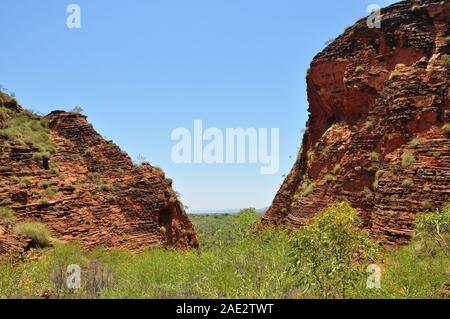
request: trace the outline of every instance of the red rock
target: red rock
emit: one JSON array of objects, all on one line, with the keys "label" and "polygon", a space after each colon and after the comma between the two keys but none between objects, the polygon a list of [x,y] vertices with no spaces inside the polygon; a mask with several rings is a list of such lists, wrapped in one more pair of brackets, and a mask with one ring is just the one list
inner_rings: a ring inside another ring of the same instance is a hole
[{"label": "red rock", "polygon": [[[196,232],[171,186],[171,182],[161,170],[148,164],[134,165],[129,156],[114,144],[103,139],[87,121],[85,116],[76,113],[55,111],[45,117],[49,124],[51,140],[57,145],[57,151],[50,156],[47,164],[34,161],[33,156],[37,150],[31,145],[19,145],[12,143],[4,136],[0,135],[0,202],[4,199],[9,199],[18,222],[27,221],[39,221],[45,224],[54,238],[68,242],[81,241],[89,247],[99,246],[121,248],[137,251],[158,245],[185,249],[199,246]],[[12,225],[2,221],[0,225],[0,255],[17,254],[26,250],[27,241],[14,234]],[[50,197],[45,195],[44,182],[57,189],[57,193]],[[17,184],[15,179],[27,177],[30,183],[27,188]],[[102,186],[97,185],[89,178],[90,174],[100,178]],[[24,112],[22,108],[16,107],[14,112]],[[3,121],[0,117],[0,129]],[[43,203],[44,197],[48,202]]]},{"label": "red rock", "polygon": [[[263,221],[295,227],[301,226],[318,211],[334,201],[348,201],[359,211],[365,225],[375,237],[389,244],[399,244],[407,242],[412,234],[415,216],[426,208],[439,209],[450,199],[450,140],[442,128],[444,124],[450,122],[450,109],[449,66],[442,63],[442,55],[450,53],[450,46],[448,42],[450,14],[450,3],[436,0],[421,1],[424,6],[421,10],[411,10],[412,3],[407,0],[383,9],[382,29],[369,29],[366,25],[366,19],[361,19],[314,58],[307,76],[310,119],[303,140],[303,147],[293,168],[275,198],[272,205],[264,217]],[[413,152],[414,164],[401,166],[402,156],[409,152]],[[312,183],[314,187],[309,195],[303,191]],[[407,178],[414,183],[405,187]]]}]

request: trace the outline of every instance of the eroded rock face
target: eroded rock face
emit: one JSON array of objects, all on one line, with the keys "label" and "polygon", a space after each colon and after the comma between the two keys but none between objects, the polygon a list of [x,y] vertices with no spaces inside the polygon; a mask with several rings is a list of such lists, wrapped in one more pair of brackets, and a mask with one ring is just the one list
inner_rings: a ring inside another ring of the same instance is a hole
[{"label": "eroded rock face", "polygon": [[359,212],[366,226],[373,235],[388,244],[402,244],[410,239],[416,214],[425,210],[439,209],[450,200],[450,139],[443,126],[450,121],[450,99],[448,54],[450,54],[450,1],[427,0],[422,2],[422,7],[412,9],[413,1],[404,1],[382,10],[382,29],[369,29],[364,18],[347,30],[313,60],[307,78],[310,119],[303,140],[303,145],[296,162],[265,216],[264,221],[296,227],[302,225],[318,211],[334,201],[349,201]]},{"label": "eroded rock face", "polygon": [[[80,241],[90,247],[99,246],[139,250],[159,245],[182,248],[198,247],[198,239],[194,228],[172,188],[172,183],[161,170],[148,164],[134,165],[130,157],[111,142],[104,140],[87,121],[85,116],[76,113],[56,111],[45,117],[48,122],[50,138],[58,149],[48,158],[36,158],[36,148],[31,145],[18,145],[0,134],[0,202],[7,200],[7,207],[12,209],[18,222],[29,221],[44,223],[55,239],[66,242]],[[0,255],[17,254],[27,250],[27,240],[16,235],[12,224],[0,219]],[[16,107],[14,112],[24,112],[21,107]]]}]

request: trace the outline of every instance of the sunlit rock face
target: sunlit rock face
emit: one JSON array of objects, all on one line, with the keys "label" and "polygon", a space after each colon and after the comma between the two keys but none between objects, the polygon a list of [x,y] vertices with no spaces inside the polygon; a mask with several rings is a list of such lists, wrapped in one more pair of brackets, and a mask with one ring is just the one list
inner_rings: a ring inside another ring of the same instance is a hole
[{"label": "sunlit rock face", "polygon": [[348,201],[360,213],[365,225],[373,236],[388,244],[399,244],[407,242],[411,237],[415,216],[421,211],[440,209],[450,198],[450,139],[445,124],[450,122],[450,100],[448,55],[450,51],[450,1],[427,0],[422,2],[422,6],[413,9],[411,1],[404,1],[382,10],[381,28],[368,28],[366,18],[359,21],[314,58],[307,76],[310,117],[297,160],[265,216],[264,221],[296,227],[302,225],[319,210],[335,201]]},{"label": "sunlit rock face", "polygon": [[[90,247],[113,247],[137,251],[156,246],[174,247],[184,249],[198,246],[197,234],[194,228],[172,188],[172,181],[159,169],[148,164],[134,165],[130,157],[116,145],[100,136],[81,114],[71,112],[55,111],[44,117],[29,113],[14,103],[10,105],[3,103],[1,107],[8,110],[10,118],[23,114],[47,123],[50,140],[56,146],[56,150],[43,160],[36,156],[40,151],[32,144],[17,143],[0,133],[0,202],[13,211],[17,222],[40,222],[46,225],[54,241],[70,242],[79,241]],[[0,219],[0,256],[21,254],[30,249],[30,240],[19,236],[14,231],[14,223]],[[6,128],[6,121],[0,117],[0,128]]]}]

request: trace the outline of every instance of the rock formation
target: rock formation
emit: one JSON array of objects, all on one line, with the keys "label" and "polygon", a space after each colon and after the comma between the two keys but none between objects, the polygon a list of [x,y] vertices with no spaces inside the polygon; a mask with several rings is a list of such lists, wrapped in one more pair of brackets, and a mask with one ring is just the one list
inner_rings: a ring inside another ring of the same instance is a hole
[{"label": "rock formation", "polygon": [[[89,247],[100,246],[138,250],[159,245],[183,248],[198,247],[197,235],[181,204],[171,186],[171,182],[160,169],[147,164],[134,165],[130,157],[111,142],[103,139],[86,120],[86,116],[75,112],[55,111],[44,117],[38,116],[21,108],[13,99],[2,93],[0,97],[0,206],[13,212],[17,222],[40,222],[45,224],[54,239],[65,242],[80,241]],[[19,254],[29,248],[29,239],[16,235],[13,223],[0,217],[0,255]]]},{"label": "rock formation", "polygon": [[272,205],[264,217],[264,221],[296,227],[302,225],[319,210],[335,201],[348,201],[357,210],[373,236],[388,244],[402,244],[410,239],[416,214],[423,211],[440,209],[450,198],[450,91],[449,87],[450,21],[450,1],[426,0],[420,2],[414,1],[403,1],[382,10],[381,28],[368,28],[365,18],[359,21],[314,58],[307,76],[309,108],[310,116],[296,163],[275,198]]}]

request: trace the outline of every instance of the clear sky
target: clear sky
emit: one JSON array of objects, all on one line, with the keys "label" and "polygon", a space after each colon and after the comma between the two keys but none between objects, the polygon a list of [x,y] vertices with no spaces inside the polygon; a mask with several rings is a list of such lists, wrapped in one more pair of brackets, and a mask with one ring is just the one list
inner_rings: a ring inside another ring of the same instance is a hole
[{"label": "clear sky", "polygon": [[[69,109],[80,105],[99,133],[112,140],[135,159],[140,154],[154,165],[162,167],[174,182],[174,188],[182,195],[181,200],[193,210],[219,209],[268,206],[294,162],[308,114],[307,107],[305,75],[312,58],[324,48],[326,41],[340,34],[344,29],[366,14],[367,5],[374,3],[383,6],[396,2],[388,0],[320,0],[312,1],[290,0],[72,0],[1,0],[0,31],[2,46],[0,53],[0,84],[15,92],[20,103],[26,107],[45,114],[55,109]],[[193,128],[193,121],[202,119],[204,127],[231,128],[280,128],[280,171],[274,175],[260,175],[260,164],[231,165],[174,164],[171,159],[171,150],[175,143],[170,137],[173,130],[179,127]],[[81,6],[81,29],[68,29],[66,8],[71,2]]]}]

